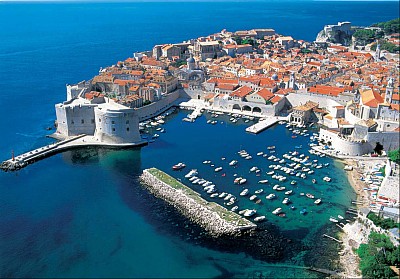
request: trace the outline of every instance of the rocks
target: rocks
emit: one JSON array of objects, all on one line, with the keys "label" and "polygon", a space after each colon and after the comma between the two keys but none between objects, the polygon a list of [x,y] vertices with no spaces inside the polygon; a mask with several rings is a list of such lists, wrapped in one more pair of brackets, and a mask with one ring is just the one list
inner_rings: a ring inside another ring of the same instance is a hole
[{"label": "rocks", "polygon": [[165,183],[153,175],[148,170],[144,170],[143,173],[140,177],[146,188],[155,196],[161,198],[173,206],[182,214],[191,221],[197,224],[209,232],[210,236],[217,237],[224,235],[236,236],[241,234],[243,230],[253,229],[257,226],[248,221],[248,226],[239,226],[233,221],[228,221],[224,219],[216,212],[207,206],[200,203],[188,195],[181,189],[176,189]]}]

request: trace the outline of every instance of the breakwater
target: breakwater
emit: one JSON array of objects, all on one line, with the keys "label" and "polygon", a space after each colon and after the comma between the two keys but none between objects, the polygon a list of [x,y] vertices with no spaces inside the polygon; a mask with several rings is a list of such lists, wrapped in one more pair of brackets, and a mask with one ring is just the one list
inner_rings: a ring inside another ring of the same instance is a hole
[{"label": "breakwater", "polygon": [[213,202],[208,202],[202,198],[199,194],[167,174],[155,168],[144,170],[140,178],[144,185],[151,193],[172,205],[180,212],[191,221],[196,223],[207,231],[214,237],[218,237],[224,235],[240,235],[243,231],[254,230],[257,226],[253,223],[233,212],[229,211],[223,207]]}]

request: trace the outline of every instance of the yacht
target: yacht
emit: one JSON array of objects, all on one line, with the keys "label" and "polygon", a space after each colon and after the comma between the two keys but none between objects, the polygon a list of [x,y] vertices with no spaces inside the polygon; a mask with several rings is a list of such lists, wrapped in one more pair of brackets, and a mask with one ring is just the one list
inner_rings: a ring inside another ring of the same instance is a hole
[{"label": "yacht", "polygon": [[329,182],[331,181],[331,178],[326,176],[326,177],[323,178],[324,181]]},{"label": "yacht", "polygon": [[256,214],[257,211],[254,209],[250,210],[248,209],[244,212],[244,216],[247,217],[254,216],[252,215]]},{"label": "yacht", "polygon": [[286,197],[287,198],[283,198],[285,199],[281,202],[284,204],[288,204],[290,201],[290,199]]},{"label": "yacht", "polygon": [[255,222],[260,222],[264,220],[265,220],[266,217],[263,215],[264,216],[259,216],[255,218],[254,219]]},{"label": "yacht", "polygon": [[238,195],[242,196],[246,196],[249,192],[249,190],[248,189],[245,189]]},{"label": "yacht", "polygon": [[254,171],[258,170],[258,168],[254,166],[254,168],[253,166],[250,170],[250,172],[256,172]]},{"label": "yacht", "polygon": [[180,163],[177,164],[172,166],[172,169],[175,170],[179,170],[184,168],[187,166],[185,164],[180,162]]},{"label": "yacht", "polygon": [[283,208],[276,208],[273,212],[272,210],[272,214],[276,215],[280,213],[281,213],[282,209]]},{"label": "yacht", "polygon": [[247,179],[243,178],[242,177],[239,181],[240,186],[241,185],[245,183],[246,183]]},{"label": "yacht", "polygon": [[252,195],[249,199],[252,201],[256,199],[258,197],[256,195]]},{"label": "yacht", "polygon": [[292,194],[293,190],[288,190],[290,191],[286,191],[285,194],[285,195],[289,195]]}]

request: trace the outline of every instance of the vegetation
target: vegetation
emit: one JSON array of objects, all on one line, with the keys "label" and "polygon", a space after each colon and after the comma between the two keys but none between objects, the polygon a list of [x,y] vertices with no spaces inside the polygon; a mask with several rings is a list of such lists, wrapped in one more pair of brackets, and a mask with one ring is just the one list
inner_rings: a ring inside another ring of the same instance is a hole
[{"label": "vegetation", "polygon": [[385,219],[378,216],[374,213],[372,212],[368,214],[367,218],[371,220],[375,225],[384,229],[399,228],[400,228],[400,224],[399,223],[395,223],[392,219]]},{"label": "vegetation", "polygon": [[400,164],[400,147],[399,149],[390,151],[389,150],[388,155],[390,159],[390,160],[398,164]]},{"label": "vegetation", "polygon": [[171,62],[171,66],[178,68],[183,65],[186,65],[187,64],[186,60],[178,60],[176,61],[172,63]]},{"label": "vegetation", "polygon": [[375,40],[375,31],[370,29],[358,29],[353,35],[354,38],[360,43],[364,45],[371,43]]},{"label": "vegetation", "polygon": [[368,278],[397,278],[396,274],[391,270],[390,265],[399,267],[400,263],[400,251],[399,247],[395,247],[391,242],[388,236],[381,234],[372,232],[369,236],[369,240],[367,244],[361,244],[359,248],[357,249],[357,253],[361,259],[360,264],[360,268],[363,277]]},{"label": "vegetation", "polygon": [[[400,46],[393,44],[393,43],[382,40],[379,40],[380,48],[382,50],[386,50],[392,53],[400,52]],[[375,43],[371,48],[371,49],[375,51],[377,46]]]},{"label": "vegetation", "polygon": [[374,27],[378,27],[382,28],[382,29],[386,35],[389,34],[395,33],[399,33],[400,31],[400,18],[396,18],[398,19],[389,20],[391,21],[377,23],[372,25]]}]

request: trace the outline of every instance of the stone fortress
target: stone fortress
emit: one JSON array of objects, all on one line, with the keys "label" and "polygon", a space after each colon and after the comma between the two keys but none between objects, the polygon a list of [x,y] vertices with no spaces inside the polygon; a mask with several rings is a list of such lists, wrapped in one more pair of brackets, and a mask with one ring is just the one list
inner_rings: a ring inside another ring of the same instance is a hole
[{"label": "stone fortress", "polygon": [[[106,145],[140,145],[144,143],[139,132],[139,123],[154,117],[183,100],[192,99],[194,106],[219,111],[250,115],[260,118],[284,116],[291,124],[301,126],[317,122],[322,125],[319,138],[341,155],[362,155],[371,152],[380,144],[386,152],[399,147],[399,83],[392,71],[397,62],[385,60],[385,66],[380,57],[364,52],[351,52],[347,47],[331,45],[324,48],[319,45],[276,34],[273,29],[256,29],[247,31],[230,32],[223,30],[218,33],[176,44],[156,45],[153,50],[135,54],[130,58],[103,69],[91,80],[67,86],[67,100],[55,106],[57,118],[55,138],[64,139],[83,134],[92,136],[93,142]],[[330,28],[350,31],[349,24],[345,22]]]}]

